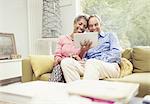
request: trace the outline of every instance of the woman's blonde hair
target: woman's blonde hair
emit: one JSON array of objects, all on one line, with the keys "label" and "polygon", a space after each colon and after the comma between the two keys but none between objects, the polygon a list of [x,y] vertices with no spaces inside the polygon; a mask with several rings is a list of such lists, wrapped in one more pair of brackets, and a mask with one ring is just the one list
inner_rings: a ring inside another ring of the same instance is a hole
[{"label": "woman's blonde hair", "polygon": [[88,19],[86,15],[81,15],[77,16],[74,20],[74,24],[75,24],[79,21],[81,20],[79,19],[86,19],[84,20],[88,21]]}]

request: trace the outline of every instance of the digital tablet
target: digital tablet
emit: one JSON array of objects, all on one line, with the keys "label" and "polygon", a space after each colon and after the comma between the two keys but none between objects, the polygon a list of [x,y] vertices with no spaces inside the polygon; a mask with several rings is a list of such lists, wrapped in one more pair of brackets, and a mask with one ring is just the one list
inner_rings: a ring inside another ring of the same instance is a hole
[{"label": "digital tablet", "polygon": [[74,36],[74,40],[77,47],[82,47],[80,45],[81,41],[83,44],[84,41],[88,41],[88,40],[92,42],[92,46],[90,47],[94,47],[97,46],[98,42],[98,32],[86,32],[84,33],[75,33]]}]

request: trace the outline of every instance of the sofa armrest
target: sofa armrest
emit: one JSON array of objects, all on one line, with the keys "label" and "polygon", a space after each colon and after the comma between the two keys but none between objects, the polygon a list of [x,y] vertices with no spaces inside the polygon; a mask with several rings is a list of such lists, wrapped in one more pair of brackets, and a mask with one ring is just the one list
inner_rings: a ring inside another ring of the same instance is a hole
[{"label": "sofa armrest", "polygon": [[30,59],[28,58],[26,58],[22,60],[22,80],[21,78],[22,82],[26,82],[31,81],[33,80],[32,76],[33,78],[33,73],[32,68],[30,63]]}]

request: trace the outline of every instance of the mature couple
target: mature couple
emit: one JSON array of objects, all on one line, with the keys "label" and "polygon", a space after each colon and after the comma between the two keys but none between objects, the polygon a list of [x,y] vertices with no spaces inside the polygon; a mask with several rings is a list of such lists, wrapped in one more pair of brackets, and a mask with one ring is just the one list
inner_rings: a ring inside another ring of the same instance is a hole
[{"label": "mature couple", "polygon": [[[83,15],[79,15],[81,16],[76,17],[74,21],[74,29],[72,33],[72,34],[61,36],[58,41],[58,46],[55,53],[55,59],[54,66],[52,74],[50,81],[54,81],[58,82],[63,81],[63,77],[64,78],[66,82],[70,82],[72,81],[79,80],[82,75],[84,79],[88,79],[97,80],[107,78],[112,78],[119,77],[120,71],[119,65],[121,57],[121,48],[117,37],[115,34],[108,32],[103,32],[101,26],[102,26],[102,22],[100,18],[99,17],[95,15],[91,16],[87,19],[87,17]],[[75,33],[82,33],[86,31],[88,29],[89,32],[97,32],[99,33],[98,38],[99,42],[98,46],[91,48],[91,44],[90,42],[86,42],[82,44],[80,49],[76,47],[74,41],[73,42]],[[63,72],[63,76],[62,75]]]}]

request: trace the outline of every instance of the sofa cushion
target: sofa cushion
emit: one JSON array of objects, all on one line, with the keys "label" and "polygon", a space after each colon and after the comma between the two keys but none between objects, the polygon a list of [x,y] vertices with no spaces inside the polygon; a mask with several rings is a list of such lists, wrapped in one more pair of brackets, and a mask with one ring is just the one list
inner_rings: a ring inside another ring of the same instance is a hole
[{"label": "sofa cushion", "polygon": [[43,74],[38,78],[39,80],[48,81],[51,76],[51,73],[46,73],[44,74]]},{"label": "sofa cushion", "polygon": [[123,77],[132,73],[133,69],[133,66],[131,62],[125,58],[121,58],[120,69],[120,77]]},{"label": "sofa cushion", "polygon": [[139,92],[140,93],[137,95],[142,97],[146,95],[150,95],[150,80],[147,78],[150,78],[150,73],[135,73],[131,74],[122,78],[111,78],[106,80],[115,81],[127,82],[136,83],[140,83]]},{"label": "sofa cushion", "polygon": [[133,72],[150,72],[150,47],[148,46],[140,46],[142,47],[137,47],[133,48],[132,57],[132,61],[134,69]]},{"label": "sofa cushion", "polygon": [[50,76],[51,78],[51,73],[47,73],[43,74],[40,76],[36,78],[34,74],[33,75],[33,79],[31,80],[35,81],[36,80],[49,81]]},{"label": "sofa cushion", "polygon": [[50,72],[52,71],[54,59],[53,55],[48,55],[50,56],[46,55],[31,55],[30,58],[32,68],[36,78],[37,78],[41,75],[45,73]]},{"label": "sofa cushion", "polygon": [[132,48],[125,48],[127,49],[123,50],[122,55],[122,57],[128,59],[130,62],[131,60],[131,58]]}]

